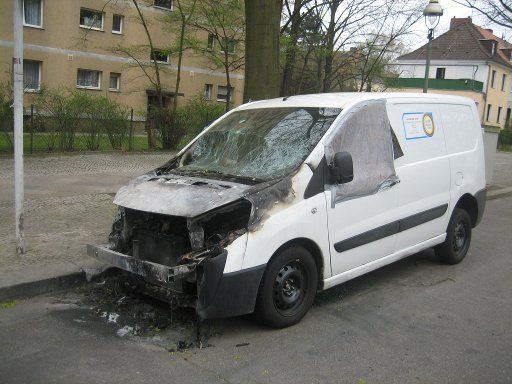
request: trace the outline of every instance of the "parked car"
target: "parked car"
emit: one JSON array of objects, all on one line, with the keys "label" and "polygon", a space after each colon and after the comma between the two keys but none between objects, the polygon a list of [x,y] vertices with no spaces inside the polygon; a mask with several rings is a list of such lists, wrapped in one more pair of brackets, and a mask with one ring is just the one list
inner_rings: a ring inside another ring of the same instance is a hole
[{"label": "parked car", "polygon": [[475,103],[468,98],[428,94],[384,93],[335,93],[297,96],[248,103],[230,111],[212,124],[166,164],[138,178],[119,190],[114,200],[119,210],[107,245],[88,245],[89,254],[144,279],[154,295],[184,306],[193,306],[201,320],[256,312],[261,321],[273,327],[284,327],[297,323],[310,308],[316,293],[433,246],[441,261],[450,264],[460,263],[469,250],[472,229],[479,223],[484,211],[486,191],[483,140]]}]

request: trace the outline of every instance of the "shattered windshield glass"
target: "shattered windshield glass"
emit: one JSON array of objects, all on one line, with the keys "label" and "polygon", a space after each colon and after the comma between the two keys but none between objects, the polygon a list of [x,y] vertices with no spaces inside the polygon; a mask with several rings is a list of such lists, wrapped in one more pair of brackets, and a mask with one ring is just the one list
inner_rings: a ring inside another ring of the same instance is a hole
[{"label": "shattered windshield glass", "polygon": [[185,155],[186,161],[184,165],[175,170],[180,173],[199,173],[205,176],[212,175],[222,175],[252,179],[256,181],[268,180],[284,176],[299,166],[313,149],[341,111],[339,108],[298,107],[276,108],[255,109],[236,111],[220,121],[202,136],[197,141]]}]

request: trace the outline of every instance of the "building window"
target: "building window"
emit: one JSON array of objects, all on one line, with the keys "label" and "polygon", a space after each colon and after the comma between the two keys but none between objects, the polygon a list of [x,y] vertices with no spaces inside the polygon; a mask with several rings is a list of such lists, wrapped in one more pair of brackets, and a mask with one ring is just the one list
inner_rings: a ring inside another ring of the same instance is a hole
[{"label": "building window", "polygon": [[207,48],[209,50],[213,50],[215,41],[215,36],[214,34],[210,34],[208,35]]},{"label": "building window", "polygon": [[495,88],[496,72],[496,70],[492,70],[491,81],[491,87],[494,88]]},{"label": "building window", "polygon": [[113,16],[112,27],[112,33],[117,34],[122,34],[123,25],[123,21],[124,17],[122,15],[118,15],[114,14]]},{"label": "building window", "polygon": [[445,72],[446,68],[445,68],[440,67],[436,69],[436,79],[444,79],[445,77]]},{"label": "building window", "polygon": [[490,119],[491,114],[492,106],[491,104],[488,104],[487,108],[486,121],[489,121]]},{"label": "building window", "polygon": [[115,91],[119,92],[120,90],[120,76],[122,76],[118,73],[110,73],[109,86],[109,90],[111,91]]},{"label": "building window", "polygon": [[172,0],[154,0],[154,6],[166,9],[172,10]]},{"label": "building window", "polygon": [[498,106],[497,117],[497,123],[500,123],[502,109],[501,105],[499,108]]},{"label": "building window", "polygon": [[24,17],[23,21],[25,26],[38,27],[42,27],[42,0],[23,0],[23,17]]},{"label": "building window", "polygon": [[77,87],[82,88],[96,89],[100,89],[101,83],[100,85],[101,71],[82,69],[78,69],[77,74]]},{"label": "building window", "polygon": [[[164,63],[169,63],[169,56],[167,52],[162,50],[156,50],[156,48],[153,52],[157,62]],[[152,57],[151,59],[153,59]]]},{"label": "building window", "polygon": [[211,84],[205,84],[204,91],[204,97],[203,95],[204,100],[211,100],[211,95],[213,87],[213,85]]},{"label": "building window", "polygon": [[506,78],[506,74],[503,74],[502,77],[501,87],[501,91],[505,91]]},{"label": "building window", "polygon": [[24,88],[25,91],[30,92],[35,92],[40,90],[41,80],[41,61],[24,60],[23,63]]},{"label": "building window", "polygon": [[80,8],[80,27],[87,28],[95,30],[103,30],[104,20],[104,15],[101,11],[97,11],[88,9]]},{"label": "building window", "polygon": [[232,54],[235,52],[236,43],[238,43],[235,41],[237,40],[224,38],[222,41],[221,48],[221,52],[223,52],[223,54],[226,50],[227,48],[227,53]]},{"label": "building window", "polygon": [[[228,100],[228,94],[227,96],[228,91],[228,87],[226,86],[218,86],[217,97],[217,101],[223,102],[227,102]],[[233,95],[234,89],[232,86],[230,89],[230,102]]]}]

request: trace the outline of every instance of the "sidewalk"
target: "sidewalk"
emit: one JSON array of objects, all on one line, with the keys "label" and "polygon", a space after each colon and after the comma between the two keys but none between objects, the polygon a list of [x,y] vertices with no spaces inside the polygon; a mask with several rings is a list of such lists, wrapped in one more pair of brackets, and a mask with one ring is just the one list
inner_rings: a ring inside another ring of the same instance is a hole
[{"label": "sidewalk", "polygon": [[[25,160],[25,230],[26,254],[19,256],[15,254],[14,212],[14,202],[13,159],[0,158],[0,237],[0,302],[7,297],[11,298],[20,297],[54,287],[59,283],[54,277],[65,276],[72,281],[85,281],[86,276],[85,272],[97,273],[103,266],[86,255],[85,244],[92,242],[106,242],[115,211],[115,207],[112,203],[113,196],[118,189],[132,178],[161,165],[170,158],[172,154],[159,152],[130,154],[114,153],[63,155],[27,156]],[[28,284],[35,281],[44,281],[41,287]],[[6,289],[17,285],[16,291]]]},{"label": "sidewalk", "polygon": [[[0,158],[0,266],[0,302],[57,288],[62,282],[57,277],[66,278],[65,284],[84,281],[87,273],[98,273],[103,266],[85,254],[86,243],[106,242],[115,211],[112,199],[118,189],[132,178],[154,168],[168,160],[173,155],[159,152],[131,154],[112,153],[40,156],[28,156],[25,160],[25,224],[26,254],[18,257],[15,253],[13,176],[13,160],[8,158]],[[496,198],[512,194],[512,153],[498,152],[496,160],[494,186],[489,187],[488,198]]]}]

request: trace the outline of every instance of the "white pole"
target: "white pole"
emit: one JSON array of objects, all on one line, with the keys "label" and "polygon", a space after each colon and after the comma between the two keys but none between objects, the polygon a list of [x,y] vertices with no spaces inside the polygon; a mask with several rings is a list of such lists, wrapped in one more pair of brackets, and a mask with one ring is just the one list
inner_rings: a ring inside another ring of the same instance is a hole
[{"label": "white pole", "polygon": [[24,217],[23,213],[24,191],[23,158],[23,94],[24,90],[23,69],[23,0],[13,0],[14,4],[13,21],[14,50],[13,55],[13,63],[14,123],[14,156],[15,202],[16,249],[18,254],[23,254],[25,250],[24,239],[24,230],[23,225]]}]

